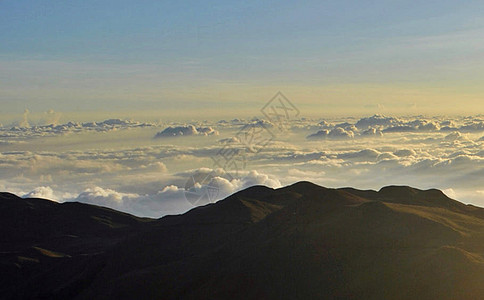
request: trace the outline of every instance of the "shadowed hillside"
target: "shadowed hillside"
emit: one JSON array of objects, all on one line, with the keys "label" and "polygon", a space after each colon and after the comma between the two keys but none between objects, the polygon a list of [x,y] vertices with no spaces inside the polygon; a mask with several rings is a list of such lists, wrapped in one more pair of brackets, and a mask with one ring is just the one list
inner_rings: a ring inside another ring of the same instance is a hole
[{"label": "shadowed hillside", "polygon": [[214,204],[196,208],[182,215],[165,217],[157,220],[142,219],[108,209],[77,203],[60,204],[42,199],[21,199],[10,194],[0,194],[1,220],[1,294],[13,299],[49,298],[102,299],[346,299],[479,299],[484,293],[484,209],[462,204],[447,197],[437,189],[424,191],[406,187],[390,186],[377,191],[363,191],[350,188],[328,189],[305,181],[276,190],[260,186],[251,187]]}]

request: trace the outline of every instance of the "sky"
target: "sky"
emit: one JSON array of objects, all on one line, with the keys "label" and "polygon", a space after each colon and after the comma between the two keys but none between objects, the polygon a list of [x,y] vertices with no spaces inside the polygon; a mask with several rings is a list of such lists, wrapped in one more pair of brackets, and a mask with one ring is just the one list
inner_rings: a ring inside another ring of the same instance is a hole
[{"label": "sky", "polygon": [[386,185],[410,185],[421,189],[440,188],[450,197],[484,207],[484,193],[481,180],[484,170],[484,37],[484,1],[382,1],[112,1],[0,0],[0,191],[8,191],[23,197],[42,197],[60,202],[77,201],[110,207],[141,216],[157,217],[184,212],[196,206],[221,199],[234,192],[256,184],[261,184],[276,188],[302,180],[308,180],[327,187],[351,187],[377,190]]},{"label": "sky", "polygon": [[8,123],[28,109],[33,116],[51,110],[62,112],[66,116],[85,120],[116,116],[175,119],[196,117],[202,110],[207,117],[251,115],[253,110],[278,91],[284,91],[311,115],[367,115],[373,113],[402,114],[471,114],[484,108],[481,99],[484,94],[484,25],[482,1],[426,1],[419,3],[412,1],[113,1],[19,1],[1,0],[0,5],[0,122]]}]

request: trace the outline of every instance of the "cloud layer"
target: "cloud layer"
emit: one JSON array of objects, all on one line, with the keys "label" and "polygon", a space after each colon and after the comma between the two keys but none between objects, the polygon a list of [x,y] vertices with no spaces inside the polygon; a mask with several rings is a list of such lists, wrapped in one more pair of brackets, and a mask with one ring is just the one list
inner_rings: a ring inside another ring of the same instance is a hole
[{"label": "cloud layer", "polygon": [[[10,127],[3,127],[0,148],[0,188],[27,197],[41,197],[61,201],[78,201],[107,206],[135,214],[156,217],[170,213],[179,213],[221,198],[250,185],[263,184],[275,187],[301,180],[308,180],[330,187],[352,186],[365,189],[377,189],[388,184],[403,184],[423,188],[440,188],[455,196],[459,200],[484,206],[481,178],[484,174],[484,121],[479,117],[443,118],[397,118],[377,115],[369,118],[301,119],[290,121],[285,132],[274,137],[270,142],[261,144],[257,131],[243,131],[258,125],[259,119],[210,122],[201,122],[191,127],[181,124],[158,125],[132,121],[111,120],[73,125],[55,125],[76,128],[75,139],[64,134],[38,135],[32,126],[23,131]],[[200,133],[205,137],[201,139],[189,134],[181,139],[152,139],[161,126],[177,131],[180,128],[203,133],[199,128],[208,128],[219,135]],[[244,161],[237,170],[235,163]],[[240,131],[246,133],[241,141]],[[18,131],[24,137],[19,141]],[[271,126],[266,120],[263,126]],[[259,151],[250,151],[256,146]]]}]

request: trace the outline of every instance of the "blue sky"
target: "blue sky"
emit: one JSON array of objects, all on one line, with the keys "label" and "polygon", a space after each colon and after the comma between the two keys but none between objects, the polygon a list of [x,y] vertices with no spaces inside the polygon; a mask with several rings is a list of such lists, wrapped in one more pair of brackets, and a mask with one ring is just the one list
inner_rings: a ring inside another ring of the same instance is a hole
[{"label": "blue sky", "polygon": [[376,107],[413,113],[412,108],[418,107],[429,114],[440,103],[438,113],[455,110],[455,99],[459,99],[461,111],[473,112],[483,107],[476,104],[484,94],[481,79],[484,74],[484,21],[482,17],[484,5],[481,1],[427,1],[420,3],[413,1],[104,1],[20,1],[0,0],[0,101],[3,105],[3,113],[21,113],[26,109],[41,112],[51,109],[63,111],[85,111],[96,110],[108,112],[142,110],[178,111],[187,107],[210,110],[250,109],[254,103],[268,99],[279,90],[285,91],[304,108],[345,114],[348,106],[370,113]]}]

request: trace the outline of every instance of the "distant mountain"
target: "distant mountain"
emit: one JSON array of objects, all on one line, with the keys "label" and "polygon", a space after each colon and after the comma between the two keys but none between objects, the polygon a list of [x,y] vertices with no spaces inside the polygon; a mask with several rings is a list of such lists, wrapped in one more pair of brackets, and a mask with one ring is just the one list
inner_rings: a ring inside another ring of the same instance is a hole
[{"label": "distant mountain", "polygon": [[484,289],[484,209],[461,203],[451,199],[438,190],[422,190],[401,186],[384,187],[379,191],[366,191],[349,188],[329,189],[305,181],[276,190],[261,186],[251,187],[216,203],[196,208],[182,215],[164,217],[158,220],[138,218],[109,209],[78,203],[57,203],[40,199],[22,199],[10,194],[0,194],[0,295],[8,299],[482,299]]}]

